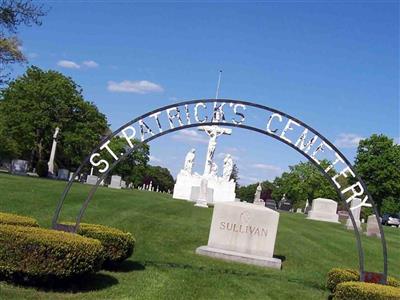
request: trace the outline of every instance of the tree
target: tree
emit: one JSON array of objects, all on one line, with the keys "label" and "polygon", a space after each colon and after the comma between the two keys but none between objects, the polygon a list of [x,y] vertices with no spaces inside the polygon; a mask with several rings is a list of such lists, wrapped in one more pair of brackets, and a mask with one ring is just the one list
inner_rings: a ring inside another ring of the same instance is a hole
[{"label": "tree", "polygon": [[20,0],[1,0],[0,3],[0,71],[1,69],[0,78],[0,85],[4,84],[7,80],[9,75],[5,70],[9,69],[9,66],[14,63],[21,63],[27,61],[21,50],[21,42],[16,36],[17,30],[20,25],[30,26],[35,25],[41,25],[41,19],[46,13],[44,10],[42,5],[38,5],[32,1]]},{"label": "tree", "polygon": [[172,192],[174,185],[174,179],[170,172],[167,168],[165,168],[158,166],[153,166],[149,165],[146,170],[143,183],[148,184],[152,181],[152,185],[155,189],[158,185],[160,191],[166,191],[171,190]]},{"label": "tree", "polygon": [[[121,176],[123,180],[136,186],[142,183],[146,174],[147,164],[149,160],[149,145],[141,142],[137,140],[131,140],[134,150],[123,160],[118,163],[113,170],[109,172],[109,177],[113,175],[117,175]],[[130,148],[125,139],[120,137],[116,136],[110,142],[109,146],[114,153],[126,153]],[[109,162],[115,161],[109,152],[105,152],[104,158]]]},{"label": "tree", "polygon": [[[251,203],[253,203],[254,199],[254,197],[258,183],[254,184],[251,184],[246,186],[242,186],[237,189],[236,192],[237,196],[242,200],[240,201],[245,201]],[[265,181],[261,183],[262,188],[261,199],[262,199],[266,200],[271,198],[272,191],[275,189],[274,184],[268,181]]]},{"label": "tree", "polygon": [[[275,188],[272,194],[274,200],[279,201],[282,197],[284,193],[292,203],[294,208],[303,207],[307,199],[312,200],[319,197],[328,198],[338,201],[339,199],[335,189],[331,184],[321,173],[316,167],[309,162],[302,163],[289,167],[290,171],[288,172],[284,172],[281,176],[276,178],[274,181]],[[326,167],[330,164],[326,161],[322,161],[321,166]],[[332,169],[330,172],[334,172]]]},{"label": "tree", "polygon": [[369,138],[360,141],[355,162],[355,168],[358,174],[365,182],[375,202],[382,213],[389,212],[400,206],[400,145],[395,144],[392,139],[384,135],[378,135],[374,134]]},{"label": "tree", "polygon": [[239,176],[239,170],[235,162],[233,165],[233,167],[232,172],[230,177],[229,180],[232,180],[232,178],[235,182],[235,188],[236,190],[240,187],[239,186],[238,180],[240,179]]},{"label": "tree", "polygon": [[108,128],[106,118],[93,103],[88,102],[83,99],[82,90],[71,78],[67,77],[56,71],[44,71],[36,67],[29,67],[25,74],[10,83],[8,87],[1,92],[0,109],[0,154],[5,155],[1,158],[20,158],[29,160],[34,167],[38,160],[48,160],[55,128],[60,126],[59,142],[57,147],[56,162],[60,167],[76,168],[87,154],[91,152],[93,146],[97,144]]}]

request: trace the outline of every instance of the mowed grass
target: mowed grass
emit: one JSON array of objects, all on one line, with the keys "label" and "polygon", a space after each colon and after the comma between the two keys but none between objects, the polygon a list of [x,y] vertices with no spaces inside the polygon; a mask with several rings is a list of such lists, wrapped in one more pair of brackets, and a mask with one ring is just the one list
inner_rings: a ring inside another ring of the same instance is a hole
[{"label": "mowed grass", "polygon": [[[111,271],[105,271],[89,276],[81,281],[47,289],[13,285],[0,281],[0,299],[266,299],[328,299],[329,291],[325,288],[326,274],[332,267],[358,268],[358,258],[354,235],[341,224],[335,224],[306,220],[303,214],[281,213],[275,250],[275,254],[285,258],[282,271],[221,261],[196,255],[194,250],[199,246],[207,244],[209,230],[213,209],[200,209],[185,201],[173,200],[170,195],[133,190],[115,190],[101,187],[97,192],[84,217],[84,222],[108,225],[132,232],[137,240],[136,253],[118,269]],[[58,200],[65,186],[65,182],[0,174],[0,211],[9,212],[35,217],[43,227],[50,227],[52,217]],[[400,278],[400,228],[385,228],[389,254],[389,273]],[[91,186],[74,183],[74,187],[63,208],[62,221],[74,220]],[[381,243],[379,239],[362,237],[369,271],[382,271]]]}]

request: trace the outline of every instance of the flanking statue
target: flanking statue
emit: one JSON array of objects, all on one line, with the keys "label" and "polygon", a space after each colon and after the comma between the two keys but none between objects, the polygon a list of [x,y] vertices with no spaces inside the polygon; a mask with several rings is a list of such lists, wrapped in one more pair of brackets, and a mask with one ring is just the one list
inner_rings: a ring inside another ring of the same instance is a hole
[{"label": "flanking statue", "polygon": [[230,154],[227,154],[224,159],[223,175],[223,179],[227,181],[229,181],[232,173],[233,171],[233,167],[234,165],[233,160]]},{"label": "flanking statue", "polygon": [[193,164],[194,166],[195,154],[195,150],[193,147],[187,154],[185,158],[184,169],[182,169],[188,173],[188,174],[192,174]]}]

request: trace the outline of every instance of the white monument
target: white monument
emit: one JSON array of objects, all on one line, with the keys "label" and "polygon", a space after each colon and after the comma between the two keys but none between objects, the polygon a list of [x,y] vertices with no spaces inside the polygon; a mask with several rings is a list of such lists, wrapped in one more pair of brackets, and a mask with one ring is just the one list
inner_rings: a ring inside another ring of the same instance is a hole
[{"label": "white monument", "polygon": [[207,246],[202,246],[196,249],[196,253],[222,259],[267,267],[281,269],[281,260],[273,257],[276,237],[279,219],[279,213],[268,208],[254,205],[250,203],[240,202],[235,202],[231,203],[215,203],[209,237]]},{"label": "white monument", "polygon": [[108,186],[109,188],[120,189],[121,189],[121,176],[115,175],[114,174],[111,178],[111,181],[109,185]]},{"label": "white monument", "polygon": [[207,179],[203,178],[201,181],[199,189],[199,194],[197,198],[195,206],[207,208],[208,207],[207,202],[207,195],[208,191],[207,184]]},{"label": "white monument", "polygon": [[[362,200],[358,198],[354,198],[351,203],[351,207],[350,209],[355,220],[358,230],[362,230],[361,225],[360,219],[361,207],[360,205]],[[354,230],[353,224],[350,218],[351,217],[349,217],[346,222],[346,228],[349,230]]]},{"label": "white monument", "polygon": [[232,158],[228,153],[225,158],[222,178],[218,176],[218,165],[213,161],[218,137],[224,134],[230,135],[232,130],[219,127],[220,126],[211,125],[213,126],[203,126],[198,129],[206,132],[210,138],[209,140],[203,175],[197,173],[193,173],[193,169],[195,158],[195,149],[191,149],[187,154],[185,158],[184,168],[178,173],[176,182],[173,193],[173,198],[197,202],[200,196],[200,188],[202,179],[206,179],[207,181],[206,195],[207,203],[212,205],[218,202],[234,202],[236,197],[235,192],[236,185],[234,180],[230,179],[233,169],[234,164]]},{"label": "white monument", "polygon": [[313,200],[311,209],[308,213],[308,215],[307,219],[322,221],[328,222],[339,223],[339,217],[337,213],[337,202],[333,200],[329,199],[321,198],[317,198]]},{"label": "white monument", "polygon": [[54,176],[54,162],[56,150],[57,142],[57,137],[60,129],[58,128],[60,127],[56,127],[55,132],[53,136],[53,141],[51,151],[50,158],[48,162],[48,173],[52,176]]},{"label": "white monument", "polygon": [[260,198],[261,196],[262,188],[260,183],[259,183],[256,189],[255,195],[254,198],[253,204],[263,206],[265,206],[265,202]]},{"label": "white monument", "polygon": [[381,237],[380,231],[379,228],[378,221],[375,214],[368,216],[367,223],[367,228],[366,235],[369,236],[375,236],[379,238]]}]

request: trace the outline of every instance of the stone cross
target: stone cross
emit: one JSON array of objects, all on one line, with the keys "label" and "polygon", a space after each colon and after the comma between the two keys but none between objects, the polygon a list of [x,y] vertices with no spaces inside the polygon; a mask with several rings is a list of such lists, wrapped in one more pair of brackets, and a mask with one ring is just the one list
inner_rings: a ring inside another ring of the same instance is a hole
[{"label": "stone cross", "polygon": [[60,129],[58,128],[60,127],[56,127],[55,132],[53,136],[53,142],[51,151],[50,158],[48,162],[48,172],[52,175],[54,175],[54,162],[56,149],[57,143],[57,137]]},{"label": "stone cross", "polygon": [[211,170],[215,151],[217,142],[216,141],[218,137],[224,134],[229,135],[232,133],[232,129],[223,128],[215,125],[211,125],[213,126],[203,126],[199,127],[199,130],[204,131],[205,131],[210,138],[209,140],[207,153],[204,171],[203,175],[207,176],[211,174]]}]

